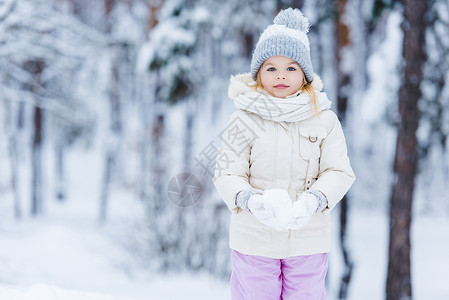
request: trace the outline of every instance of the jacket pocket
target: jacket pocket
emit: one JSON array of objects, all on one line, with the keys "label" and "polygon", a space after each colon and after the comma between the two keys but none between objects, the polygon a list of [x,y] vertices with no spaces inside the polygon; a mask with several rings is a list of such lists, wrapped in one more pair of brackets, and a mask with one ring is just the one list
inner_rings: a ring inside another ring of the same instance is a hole
[{"label": "jacket pocket", "polygon": [[320,146],[322,141],[326,136],[327,132],[325,127],[317,125],[312,125],[308,126],[303,126],[299,128],[299,136],[300,134],[299,143],[299,148],[300,156],[305,160],[311,161],[312,160],[317,160],[320,158],[321,152]]}]

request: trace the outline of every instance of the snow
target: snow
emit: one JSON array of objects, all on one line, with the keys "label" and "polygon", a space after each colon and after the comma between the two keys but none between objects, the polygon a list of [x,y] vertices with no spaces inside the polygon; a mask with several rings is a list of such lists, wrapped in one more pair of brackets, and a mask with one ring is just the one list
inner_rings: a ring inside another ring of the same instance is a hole
[{"label": "snow", "polygon": [[[153,274],[137,265],[137,260],[129,250],[127,238],[131,238],[135,225],[134,221],[142,217],[143,207],[125,191],[116,191],[111,198],[109,210],[109,221],[103,225],[98,222],[98,190],[100,179],[101,152],[84,153],[79,150],[69,155],[69,179],[72,183],[67,203],[52,202],[46,203],[46,216],[33,219],[26,218],[18,223],[6,211],[12,212],[12,198],[0,201],[0,248],[0,299],[66,300],[103,299],[113,300],[138,299],[150,300],[157,299],[229,299],[228,284],[205,274],[184,272],[176,274]],[[84,172],[85,166],[90,166],[92,172]]]},{"label": "snow", "polygon": [[397,97],[400,81],[398,70],[400,66],[402,45],[402,33],[399,27],[403,16],[398,12],[392,11],[387,18],[385,32],[385,38],[376,43],[374,51],[367,59],[368,88],[353,98],[351,102],[351,109],[347,116],[347,122],[345,126],[345,133],[348,143],[348,153],[357,178],[349,193],[361,199],[353,204],[357,205],[368,206],[380,208],[387,207],[393,180],[393,161],[396,144],[396,130],[392,123],[396,122],[398,117],[397,108]]},{"label": "snow", "polygon": [[282,189],[267,189],[261,194],[255,194],[251,196],[248,202],[249,208],[256,218],[266,225],[274,228],[279,231],[286,231],[290,229],[298,229],[303,227],[308,224],[312,215],[318,206],[318,200],[314,195],[303,193],[299,199],[293,204],[291,199],[287,191]]},{"label": "snow", "polygon": [[378,212],[370,213],[367,211],[363,213],[358,212],[350,214],[348,234],[348,243],[350,253],[354,262],[354,266],[351,283],[349,289],[349,299],[382,299],[385,291],[386,273],[388,253],[388,220],[386,215]]},{"label": "snow", "polygon": [[[350,255],[354,263],[354,267],[349,288],[348,299],[356,300],[360,299],[375,300],[385,298],[386,277],[387,273],[389,219],[386,213],[376,209],[350,209],[347,237]],[[411,238],[412,244],[411,258],[413,299],[418,300],[434,299],[439,300],[449,299],[449,287],[447,283],[449,260],[447,253],[449,253],[449,219],[445,217],[429,215],[415,215],[412,224]],[[333,217],[334,235],[333,251],[330,256],[328,296],[330,300],[335,299],[338,291],[339,277],[342,269],[341,262],[341,255],[337,239],[338,218]]]},{"label": "snow", "polygon": [[[67,185],[69,197],[64,204],[51,198],[55,182],[52,177],[54,166],[49,148],[44,151],[45,215],[35,218],[29,216],[29,187],[30,177],[28,144],[32,118],[25,114],[25,131],[16,133],[19,140],[19,189],[22,200],[23,220],[13,221],[13,199],[10,189],[10,166],[6,140],[7,124],[0,123],[0,300],[36,300],[163,299],[230,299],[228,279],[218,279],[206,273],[193,273],[182,270],[172,273],[155,273],[139,256],[143,250],[130,248],[131,240],[140,238],[136,223],[144,217],[144,210],[130,190],[135,183],[131,165],[138,169],[138,150],[124,152],[128,169],[121,171],[124,181],[128,179],[128,188],[116,183],[111,189],[107,223],[98,223],[100,193],[104,156],[102,150],[90,149],[87,155],[79,144],[88,144],[86,137],[76,146],[71,146],[67,168]],[[348,299],[384,299],[388,256],[388,214],[384,209],[388,204],[392,175],[392,155],[394,150],[395,130],[388,121],[395,118],[396,96],[400,81],[399,74],[402,34],[400,30],[401,12],[393,11],[388,18],[385,40],[380,40],[367,62],[369,88],[358,98],[352,99],[352,122],[347,129],[352,162],[358,178],[350,193],[351,198],[347,242],[354,265]],[[414,299],[449,300],[448,270],[449,266],[449,206],[445,189],[447,180],[447,151],[434,150],[430,153],[431,161],[429,171],[418,178],[412,230],[412,275]],[[263,30],[272,20],[264,15],[274,11],[275,1],[263,1],[263,9],[256,14],[250,6],[234,7],[232,3],[217,8],[240,13],[223,13],[216,15],[208,37],[220,40],[221,45],[207,44],[202,63],[207,74],[211,73],[205,93],[198,96],[198,102],[202,107],[195,120],[197,130],[193,132],[192,152],[198,156],[211,142],[215,144],[233,109],[232,101],[221,99],[218,95],[226,95],[227,74],[238,66],[243,72],[248,68],[247,59],[236,56],[242,51],[232,32]],[[93,51],[101,53],[101,57],[92,56],[76,77],[79,86],[73,92],[96,114],[98,124],[92,124],[91,139],[99,143],[106,139],[108,107],[104,100],[109,84],[112,54],[104,50],[107,39],[90,27],[64,15],[57,18],[48,12],[43,14],[58,24],[66,44],[42,40],[46,45],[53,44],[67,58],[47,68],[42,77],[47,80],[57,75],[59,71],[73,65],[76,59]],[[146,74],[149,61],[155,57],[167,59],[170,48],[192,48],[200,36],[175,22],[165,22],[173,12],[166,8],[160,19],[164,23],[140,49],[136,69]],[[145,34],[138,29],[146,18],[144,2],[138,2],[130,12],[123,6],[115,11],[116,19],[112,35],[134,45],[142,42]],[[338,209],[333,213],[334,237],[327,283],[329,300],[336,299],[343,265],[338,242]],[[167,115],[170,146],[176,149],[169,155],[177,161],[169,168],[178,169],[183,153],[179,144],[184,134],[180,120],[185,118],[185,105],[172,109]],[[10,16],[3,22],[21,24],[36,14],[30,1],[16,1],[6,0],[0,10],[0,20],[15,1],[22,17]],[[3,56],[21,51],[30,49],[41,51],[39,47],[25,47],[33,44],[6,30],[4,25],[1,29],[8,46],[0,49]],[[326,34],[320,34],[323,51],[323,66],[333,66],[331,41]],[[13,86],[2,87],[11,104],[26,100],[27,94]],[[134,114],[126,119],[127,133],[137,136],[134,140],[145,133]],[[206,8],[199,7],[191,12],[191,21],[200,25],[211,18]],[[27,74],[12,64],[7,63],[13,81],[28,82]],[[335,75],[323,76],[327,88],[332,91]],[[313,1],[305,1],[310,13],[315,13]],[[185,70],[190,66],[180,59],[175,64]],[[38,28],[46,28],[45,17],[39,17]],[[150,97],[151,85],[139,92]],[[4,107],[0,104],[0,112],[13,117]],[[181,1],[169,1],[175,10]],[[218,245],[217,249],[226,254],[226,246]],[[227,60],[216,60],[214,55],[221,55]],[[225,254],[216,259],[227,262]],[[447,11],[439,13],[447,20]],[[28,35],[27,40],[34,41],[34,35]],[[206,201],[220,201],[216,196]],[[84,46],[95,44],[89,51]],[[86,115],[88,110],[77,110]]]},{"label": "snow", "polygon": [[8,299],[15,300],[13,299],[28,300],[50,299],[53,300],[61,299],[68,300],[76,300],[80,299],[91,300],[125,300],[125,298],[121,298],[95,293],[88,293],[76,291],[67,290],[63,290],[55,287],[43,284],[37,284],[25,289],[20,289],[0,286],[0,295]]},{"label": "snow", "polygon": [[[84,220],[52,218],[48,220],[37,220],[9,226],[0,233],[0,274],[0,298],[10,300],[21,299],[89,300],[162,299],[229,299],[228,282],[211,278],[204,274],[156,275],[145,280],[129,277],[117,264],[123,252],[104,234],[103,230],[91,222]],[[388,219],[382,212],[355,211],[351,215],[348,237],[352,256],[355,264],[348,299],[383,299],[385,287]],[[414,247],[412,253],[413,282],[415,299],[426,299],[445,300],[449,294],[449,288],[446,283],[449,245],[449,220],[440,218],[421,217],[413,224],[412,239]],[[330,299],[335,299],[341,265],[338,265],[339,255],[335,239],[334,251],[331,255],[330,261],[328,294]]]},{"label": "snow", "polygon": [[[97,220],[97,189],[100,172],[82,172],[83,166],[89,165],[93,171],[99,170],[100,154],[83,154],[79,151],[71,154],[68,167],[72,170],[70,181],[74,183],[67,203],[47,203],[47,213],[44,217],[16,222],[6,212],[12,210],[7,201],[0,202],[1,219],[0,226],[0,299],[17,300],[124,300],[230,299],[228,279],[220,280],[204,273],[190,273],[182,271],[176,274],[154,274],[139,267],[129,248],[124,247],[126,235],[132,234],[133,219],[140,219],[142,211],[125,192],[116,191],[111,199],[109,222],[100,226]],[[350,210],[348,229],[348,243],[354,266],[348,299],[384,299],[388,246],[388,219],[386,213],[378,209],[371,210],[356,208]],[[449,294],[449,287],[446,283],[449,265],[449,218],[441,216],[428,216],[416,215],[412,226],[412,267],[414,300],[426,299],[445,300]],[[336,299],[342,266],[337,237],[338,221],[338,208],[334,213],[334,249],[331,254],[328,278],[328,300]]]},{"label": "snow", "polygon": [[140,52],[137,65],[139,71],[144,71],[154,60],[170,61],[172,58],[174,49],[181,49],[190,47],[195,43],[196,39],[194,33],[181,27],[175,22],[169,22],[161,22],[157,28],[152,31],[151,40],[144,44]]},{"label": "snow", "polygon": [[[92,148],[87,154],[78,147],[68,153],[67,177],[69,197],[66,203],[50,201],[45,204],[46,215],[32,220],[27,216],[20,222],[12,221],[12,195],[2,194],[0,205],[0,299],[15,300],[91,300],[128,300],[230,299],[229,284],[226,278],[220,280],[204,273],[189,273],[181,270],[176,274],[156,274],[138,265],[136,255],[128,246],[127,238],[137,238],[137,232],[133,232],[134,221],[143,217],[143,209],[126,190],[114,189],[111,198],[107,223],[100,226],[98,222],[99,190],[101,186],[102,152]],[[350,209],[348,229],[348,245],[354,264],[353,274],[349,288],[349,300],[365,299],[370,300],[384,299],[388,248],[388,214],[379,207],[372,209],[355,205]],[[449,287],[446,283],[449,265],[449,220],[447,214],[423,215],[416,203],[412,231],[412,273],[414,300],[447,300],[449,293]],[[333,251],[330,256],[330,263],[327,286],[329,300],[337,299],[339,283],[342,270],[341,255],[338,244],[338,208],[333,213]],[[53,162],[47,157],[45,164],[49,170],[53,170]],[[198,145],[205,145],[207,141],[204,136],[198,137]],[[29,199],[27,190],[21,192],[23,199]],[[53,180],[46,179],[51,192]],[[23,212],[29,212],[28,208],[24,202]],[[352,198],[352,204],[363,199]]]},{"label": "snow", "polygon": [[[396,96],[400,83],[400,76],[398,76],[398,66],[401,59],[402,43],[402,32],[399,27],[402,21],[402,15],[398,12],[392,12],[387,23],[387,32],[385,40],[380,45],[376,52],[368,58],[367,65],[367,71],[369,78],[369,85],[364,97],[364,103],[361,118],[369,124],[379,122],[385,114],[385,110],[389,108],[393,100],[397,98]],[[379,74],[385,74],[382,76]]]},{"label": "snow", "polygon": [[16,0],[6,0],[1,2],[4,2],[0,4],[2,4],[0,7],[0,21],[4,21],[2,20],[7,17],[7,15],[13,7],[15,4]]},{"label": "snow", "polygon": [[252,195],[249,200],[248,203],[249,208],[256,217],[258,219],[263,223],[280,231],[284,231],[288,230],[290,224],[295,222],[292,212],[292,202],[287,191],[282,189],[266,189],[262,195],[258,194]]},{"label": "snow", "polygon": [[124,299],[212,299],[227,299],[228,289],[226,283],[198,274],[165,275],[161,277],[157,275],[137,275],[127,270],[126,257],[127,253],[110,237],[106,229],[101,227],[87,218],[65,218],[51,217],[45,220],[33,220],[16,225],[12,225],[2,231],[0,239],[1,248],[0,253],[0,298],[9,300],[20,299],[71,299],[77,300],[92,299]]}]

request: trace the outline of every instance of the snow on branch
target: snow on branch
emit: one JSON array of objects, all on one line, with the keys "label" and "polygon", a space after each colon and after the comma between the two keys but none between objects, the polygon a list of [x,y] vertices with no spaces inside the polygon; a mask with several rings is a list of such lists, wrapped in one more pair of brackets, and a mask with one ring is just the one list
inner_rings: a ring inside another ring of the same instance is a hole
[{"label": "snow on branch", "polygon": [[89,56],[96,55],[98,47],[107,47],[107,38],[100,33],[90,28],[71,15],[55,11],[46,6],[38,5],[33,1],[25,1],[18,1],[15,9],[3,23],[0,23],[0,56],[9,56],[9,59],[17,62],[21,62],[32,59],[37,59],[46,61],[47,65],[57,61],[55,58],[60,58],[60,60],[72,61],[75,66],[78,60]]},{"label": "snow on branch", "polygon": [[150,33],[149,41],[141,47],[137,63],[138,72],[146,72],[148,71],[157,73],[159,85],[157,98],[171,103],[175,103],[186,98],[193,93],[195,85],[202,80],[197,76],[192,76],[193,74],[198,75],[195,65],[195,56],[200,45],[200,39],[201,33],[205,31],[206,24],[209,21],[207,12],[200,8],[196,8],[178,7],[179,3],[167,2],[161,13],[161,20],[157,25]]},{"label": "snow on branch", "polygon": [[7,18],[8,16],[13,10],[17,2],[17,0],[0,0],[0,22],[1,22]]}]

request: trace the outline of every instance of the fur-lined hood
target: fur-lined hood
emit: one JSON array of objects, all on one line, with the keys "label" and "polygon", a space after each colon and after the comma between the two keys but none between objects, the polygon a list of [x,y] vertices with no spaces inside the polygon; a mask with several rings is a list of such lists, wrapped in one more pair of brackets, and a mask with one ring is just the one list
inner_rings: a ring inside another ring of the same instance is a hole
[{"label": "fur-lined hood", "polygon": [[[267,93],[262,89],[256,87],[256,82],[252,78],[251,73],[245,73],[231,76],[228,90],[228,94],[229,98],[233,99],[237,97],[238,95],[243,94],[250,92],[258,92]],[[314,74],[313,80],[311,84],[314,89],[318,91],[322,91],[323,85],[321,79],[317,74]]]}]

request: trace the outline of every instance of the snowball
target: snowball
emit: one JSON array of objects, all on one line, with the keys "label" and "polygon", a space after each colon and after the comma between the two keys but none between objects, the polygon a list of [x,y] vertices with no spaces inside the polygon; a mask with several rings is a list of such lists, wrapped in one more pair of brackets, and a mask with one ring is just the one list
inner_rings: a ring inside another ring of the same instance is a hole
[{"label": "snowball", "polygon": [[316,209],[317,201],[315,196],[306,194],[300,202],[295,202],[294,206],[287,191],[282,189],[269,189],[264,191],[263,195],[255,195],[254,201],[252,201],[250,209],[255,216],[257,218],[264,224],[274,228],[279,231],[286,231],[290,229],[299,229],[307,225]]}]

